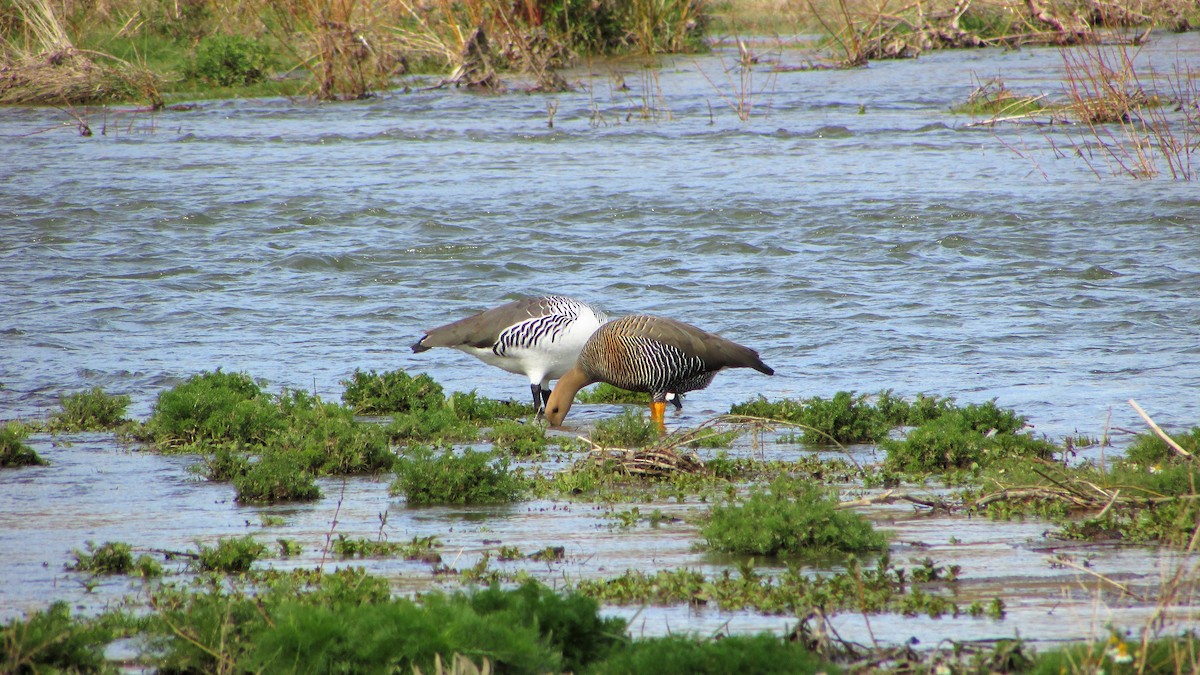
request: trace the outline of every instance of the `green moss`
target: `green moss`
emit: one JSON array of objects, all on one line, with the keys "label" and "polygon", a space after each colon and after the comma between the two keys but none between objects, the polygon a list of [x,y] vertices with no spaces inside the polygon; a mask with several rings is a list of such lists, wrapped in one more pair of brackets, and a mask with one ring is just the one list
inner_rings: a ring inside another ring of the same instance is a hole
[{"label": "green moss", "polygon": [[126,422],[124,416],[131,399],[126,395],[108,395],[98,386],[91,390],[63,396],[60,400],[61,410],[51,415],[49,426],[51,430],[69,432],[112,429]]},{"label": "green moss", "polygon": [[477,452],[468,448],[459,454],[449,449],[436,456],[431,448],[412,448],[408,455],[399,459],[396,465],[397,478],[390,487],[391,494],[403,494],[410,505],[504,503],[518,500],[527,490],[526,480],[509,470],[507,458],[499,458],[493,453]]},{"label": "green moss", "polygon": [[0,468],[5,467],[37,466],[50,464],[38,455],[34,450],[22,441],[28,436],[28,429],[22,425],[10,422],[0,428]]},{"label": "green moss", "polygon": [[756,490],[743,501],[714,506],[702,530],[707,546],[713,550],[755,555],[793,555],[829,552],[858,552],[881,551],[886,549],[886,537],[875,530],[865,518],[851,511],[837,509],[837,498],[828,491],[811,484],[780,479],[773,482],[767,492]]}]

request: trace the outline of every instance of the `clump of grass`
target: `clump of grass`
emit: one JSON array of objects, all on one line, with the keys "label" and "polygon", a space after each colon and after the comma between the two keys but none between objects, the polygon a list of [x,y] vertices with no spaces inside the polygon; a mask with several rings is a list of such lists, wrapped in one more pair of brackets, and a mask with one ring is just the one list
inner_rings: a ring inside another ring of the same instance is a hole
[{"label": "clump of grass", "polygon": [[40,466],[50,464],[38,455],[34,450],[22,441],[28,436],[28,430],[25,426],[11,422],[0,427],[0,467]]},{"label": "clump of grass", "polygon": [[497,420],[487,434],[488,439],[492,442],[495,449],[501,452],[518,457],[534,457],[543,455],[549,444],[544,427],[536,424],[524,424],[514,420]]},{"label": "clump of grass", "polygon": [[282,411],[250,376],[243,373],[226,373],[219,370],[192,376],[183,383],[160,394],[152,413],[138,436],[157,444],[160,448],[190,446],[202,441],[235,442],[250,445],[263,445],[271,435],[284,428],[285,422]]},{"label": "clump of grass", "polygon": [[104,649],[117,635],[101,621],[72,617],[67,602],[56,601],[46,609],[32,612],[25,617],[12,619],[0,629],[0,670],[11,673],[58,672],[107,672],[111,667],[105,658]]},{"label": "clump of grass", "polygon": [[1193,634],[1149,640],[1144,644],[1140,641],[1131,642],[1114,632],[1107,640],[1084,644],[1067,646],[1040,654],[1024,671],[1039,675],[1063,673],[1173,673],[1196,672],[1200,667],[1200,639]]},{"label": "clump of grass", "polygon": [[248,572],[252,564],[266,553],[266,546],[258,542],[250,534],[240,538],[221,538],[214,547],[199,545],[197,563],[200,571],[211,571],[232,574]]},{"label": "clump of grass", "polygon": [[704,674],[745,673],[810,673],[833,672],[837,669],[812,653],[800,642],[765,633],[754,635],[729,635],[717,640],[698,640],[682,636],[675,636],[638,640],[615,652],[607,659],[587,672],[598,674],[669,672]]},{"label": "clump of grass", "polygon": [[195,55],[189,62],[183,73],[185,77],[201,80],[211,85],[222,86],[248,85],[263,81],[271,68],[271,55],[268,46],[251,36],[219,34],[202,37],[195,48]]},{"label": "clump of grass", "polygon": [[600,383],[592,387],[581,390],[576,396],[576,400],[582,403],[597,404],[648,404],[651,400],[651,394],[644,392],[635,392],[622,389],[607,383]]},{"label": "clump of grass", "polygon": [[650,420],[642,415],[641,410],[625,410],[619,415],[597,421],[591,435],[593,442],[601,446],[608,447],[634,448],[647,446],[657,441],[661,435],[657,426]]},{"label": "clump of grass", "polygon": [[317,397],[301,391],[290,391],[280,397],[279,404],[287,423],[284,429],[269,439],[268,448],[280,452],[297,455],[301,460],[303,466],[318,475],[340,475],[370,473],[390,470],[396,456],[389,450],[387,435],[378,425],[357,421],[351,408],[332,403],[324,403]]},{"label": "clump of grass", "polygon": [[412,542],[392,542],[381,540],[371,540],[364,538],[352,539],[340,533],[337,539],[332,542],[332,551],[344,558],[388,557],[399,556],[409,560],[427,558],[438,544],[436,537],[413,537]]},{"label": "clump of grass", "polygon": [[343,401],[352,408],[357,415],[379,415],[437,410],[446,406],[442,386],[425,373],[414,377],[401,370],[378,374],[374,371],[364,372],[356,370],[351,379],[342,381],[344,388]]},{"label": "clump of grass", "polygon": [[458,418],[479,422],[488,422],[501,419],[516,419],[532,416],[535,412],[532,405],[519,403],[512,401],[504,401],[478,396],[475,391],[465,393],[461,392],[454,392],[446,399],[446,405]]},{"label": "clump of grass", "polygon": [[403,494],[410,505],[507,503],[518,500],[527,490],[526,481],[517,474],[509,470],[507,458],[498,458],[494,453],[478,452],[468,449],[457,455],[451,448],[436,456],[431,448],[412,448],[408,455],[397,460],[396,466],[397,478],[390,487],[391,494]]},{"label": "clump of grass", "polygon": [[970,94],[965,102],[951,107],[951,112],[976,116],[987,115],[994,121],[1032,116],[1044,110],[1043,100],[1045,95],[1031,96],[1018,94],[1007,88],[1002,80],[996,77],[980,85]]},{"label": "clump of grass", "polygon": [[1017,432],[1024,427],[1025,419],[1012,411],[1001,409],[993,401],[980,405],[970,405],[948,412],[925,423],[910,431],[904,440],[886,439],[880,445],[886,452],[885,469],[913,473],[941,472],[959,469],[978,469],[1012,458],[1030,458],[1049,459],[1058,449],[1052,442]]},{"label": "clump of grass", "polygon": [[415,667],[431,673],[437,655],[463,654],[473,656],[486,654],[499,672],[579,672],[601,659],[622,642],[626,624],[622,618],[601,618],[596,600],[577,594],[562,595],[532,580],[514,589],[489,588],[471,594],[431,592],[416,600],[391,596],[386,580],[345,568],[295,585],[284,579],[258,591],[218,590],[206,593],[162,592],[156,605],[160,637],[150,645],[159,655],[156,665],[166,672],[265,672],[285,667],[296,672],[412,672]]},{"label": "clump of grass", "polygon": [[90,540],[86,544],[87,552],[76,549],[73,553],[75,561],[68,569],[96,574],[127,574],[134,572],[145,578],[162,576],[162,566],[150,556],[143,554],[134,559],[131,545],[121,542],[107,542],[97,547]]},{"label": "clump of grass", "polygon": [[770,419],[794,424],[803,428],[801,441],[806,444],[818,445],[875,442],[885,437],[895,422],[887,417],[881,409],[869,403],[867,395],[856,395],[845,391],[836,393],[832,399],[813,397],[805,401],[786,399],[770,402],[763,398],[731,406],[730,414]]},{"label": "clump of grass", "polygon": [[99,387],[95,387],[91,390],[63,396],[60,400],[61,410],[51,415],[49,426],[52,430],[69,432],[95,430],[103,430],[115,428],[126,422],[125,413],[131,400],[128,395],[108,395]]},{"label": "clump of grass", "polygon": [[807,483],[797,483],[780,479],[772,483],[768,491],[756,490],[741,503],[733,502],[713,507],[702,530],[707,546],[713,550],[756,555],[791,555],[828,552],[868,552],[886,550],[887,538],[858,513],[838,509],[837,498],[823,488]]},{"label": "clump of grass", "polygon": [[474,422],[460,418],[450,408],[437,408],[430,410],[425,410],[394,414],[391,422],[384,429],[390,439],[398,444],[407,445],[426,443],[442,444],[467,442],[476,439],[479,433],[479,426]]},{"label": "clump of grass", "polygon": [[218,455],[231,458],[213,476],[229,474],[227,480],[231,480],[236,490],[236,500],[242,504],[263,504],[296,501],[311,501],[321,498],[321,492],[315,481],[315,477],[304,459],[293,454],[280,451],[269,451],[264,453],[254,462],[241,455],[241,462],[233,453]]}]

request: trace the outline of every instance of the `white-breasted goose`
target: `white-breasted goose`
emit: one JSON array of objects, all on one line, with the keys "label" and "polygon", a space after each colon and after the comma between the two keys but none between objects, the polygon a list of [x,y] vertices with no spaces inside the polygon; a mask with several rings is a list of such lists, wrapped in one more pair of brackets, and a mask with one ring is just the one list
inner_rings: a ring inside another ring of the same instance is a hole
[{"label": "white-breasted goose", "polygon": [[584,346],[575,365],[560,378],[546,404],[545,417],[552,426],[559,426],[570,409],[577,391],[595,382],[605,382],[627,390],[652,393],[651,418],[661,424],[665,415],[666,393],[678,394],[707,387],[717,372],[725,368],[748,367],[771,376],[775,372],[763,362],[756,351],[677,320],[649,315],[630,315],[609,322],[598,328]]},{"label": "white-breasted goose", "polygon": [[415,354],[436,347],[447,347],[460,350],[489,364],[529,378],[535,410],[540,410],[550,395],[550,381],[560,377],[573,366],[580,351],[589,338],[607,319],[606,313],[589,304],[566,296],[548,295],[520,299],[431,330],[411,347]]}]

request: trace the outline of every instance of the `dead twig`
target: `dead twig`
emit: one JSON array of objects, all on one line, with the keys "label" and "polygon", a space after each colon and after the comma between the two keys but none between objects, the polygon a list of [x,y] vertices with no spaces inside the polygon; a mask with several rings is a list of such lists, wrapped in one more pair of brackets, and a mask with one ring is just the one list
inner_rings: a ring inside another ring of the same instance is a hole
[{"label": "dead twig", "polygon": [[1154,432],[1176,452],[1182,456],[1190,460],[1194,460],[1194,456],[1182,447],[1159,427],[1141,407],[1135,400],[1129,398],[1128,402]]}]

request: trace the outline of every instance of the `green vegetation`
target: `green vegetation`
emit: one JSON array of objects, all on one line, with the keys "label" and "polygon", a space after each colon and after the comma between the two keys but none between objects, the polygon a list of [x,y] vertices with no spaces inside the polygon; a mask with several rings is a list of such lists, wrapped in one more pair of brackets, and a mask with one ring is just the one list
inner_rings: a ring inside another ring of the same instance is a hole
[{"label": "green vegetation", "polygon": [[587,672],[596,674],[653,673],[682,673],[719,675],[734,673],[785,674],[835,673],[839,671],[831,664],[823,661],[798,642],[764,633],[754,635],[729,635],[716,640],[699,640],[682,636],[674,636],[636,641]]},{"label": "green vegetation", "polygon": [[745,500],[713,506],[702,532],[709,548],[720,551],[764,556],[818,554],[832,551],[858,553],[886,550],[886,538],[863,517],[850,511],[838,509],[837,497],[825,489],[808,483],[777,479],[767,491],[755,490]]},{"label": "green vegetation", "polygon": [[61,410],[51,415],[48,426],[51,431],[70,432],[113,429],[120,426],[126,422],[124,416],[131,399],[128,395],[108,395],[98,386],[91,390],[63,396],[60,402]]},{"label": "green vegetation", "polygon": [[1001,461],[1016,458],[1049,459],[1058,449],[1053,443],[1018,432],[1025,426],[1025,419],[1011,411],[998,408],[993,401],[980,405],[971,405],[951,410],[922,424],[908,433],[904,440],[886,439],[879,445],[887,454],[885,468],[912,473],[936,472],[985,467]]},{"label": "green vegetation", "polygon": [[113,630],[100,621],[72,617],[66,602],[54,602],[47,610],[32,612],[23,619],[12,619],[0,629],[0,671],[8,673],[60,672],[116,672],[115,668],[105,661],[103,648],[117,636]]},{"label": "green vegetation", "polygon": [[497,420],[486,435],[497,451],[518,457],[538,457],[543,455],[549,445],[544,426],[536,424],[526,424],[513,420]]},{"label": "green vegetation", "polygon": [[828,614],[844,611],[871,613],[895,612],[908,616],[924,615],[932,617],[959,616],[970,612],[959,607],[950,597],[925,590],[922,586],[932,583],[951,585],[957,580],[957,570],[925,562],[923,580],[903,568],[896,568],[887,555],[882,555],[873,568],[862,566],[854,555],[848,558],[846,572],[808,576],[795,567],[769,577],[759,574],[750,561],[739,566],[736,574],[728,569],[711,577],[690,569],[661,570],[652,574],[630,569],[617,578],[580,581],[574,590],[604,602],[622,605],[667,604],[711,605],[726,611],[750,609],[767,614],[788,614],[816,609]]},{"label": "green vegetation", "polygon": [[272,61],[269,47],[264,43],[251,37],[239,35],[218,35],[203,36],[196,46],[194,58],[185,67],[183,74],[186,78],[200,80],[208,84],[225,87],[255,84],[266,79]]},{"label": "green vegetation", "polygon": [[527,490],[526,480],[509,470],[507,458],[497,457],[495,453],[477,452],[467,448],[461,454],[448,449],[436,457],[432,448],[418,447],[410,449],[408,456],[399,458],[396,463],[397,478],[389,489],[394,494],[403,494],[410,505],[507,503],[518,500]]},{"label": "green vegetation", "polygon": [[73,554],[75,561],[68,569],[96,574],[126,574],[135,573],[144,578],[161,577],[163,572],[161,565],[149,555],[142,554],[135,560],[132,553],[132,546],[122,542],[106,542],[98,547],[89,541],[86,544],[87,552],[76,549]]},{"label": "green vegetation", "polygon": [[254,446],[266,445],[268,437],[284,429],[285,421],[281,410],[249,375],[218,371],[203,372],[160,394],[151,416],[137,435],[143,440],[151,442],[163,450],[175,448],[187,449],[203,442],[231,442]]},{"label": "green vegetation", "polygon": [[879,441],[886,436],[890,428],[903,423],[884,414],[889,411],[895,414],[896,403],[886,394],[881,395],[884,406],[871,405],[866,395],[855,395],[850,392],[839,392],[830,400],[814,397],[804,401],[789,399],[770,402],[762,398],[731,406],[730,414],[778,421],[794,425],[804,429],[800,441],[806,444],[817,445],[864,443]]},{"label": "green vegetation", "polygon": [[243,573],[249,571],[252,564],[266,554],[266,546],[256,541],[250,534],[240,538],[221,538],[214,547],[199,545],[197,562],[200,571],[211,571],[225,573]]},{"label": "green vegetation", "polygon": [[364,372],[356,369],[351,379],[341,381],[344,387],[343,400],[358,415],[378,415],[426,411],[443,408],[446,404],[442,386],[424,373],[414,377],[403,371],[392,371],[378,374],[374,371]]},{"label": "green vegetation", "polygon": [[433,551],[439,543],[436,537],[432,536],[424,537],[414,537],[409,543],[364,539],[366,538],[351,539],[340,533],[337,539],[332,542],[332,548],[333,552],[344,558],[389,557],[402,557],[408,560],[414,560],[419,559],[426,560],[441,559]]},{"label": "green vegetation", "polygon": [[607,383],[599,383],[594,386],[584,389],[577,393],[576,400],[582,403],[597,404],[649,404],[651,400],[651,394],[644,392],[634,392],[622,389]]},{"label": "green vegetation", "polygon": [[595,424],[591,434],[592,441],[601,447],[637,448],[649,445],[659,440],[660,434],[658,427],[639,410],[628,409],[616,416],[599,420]]},{"label": "green vegetation", "polygon": [[28,436],[28,428],[18,423],[9,422],[0,428],[0,468],[11,467],[48,465],[47,461],[42,458],[30,447],[22,441]]}]

